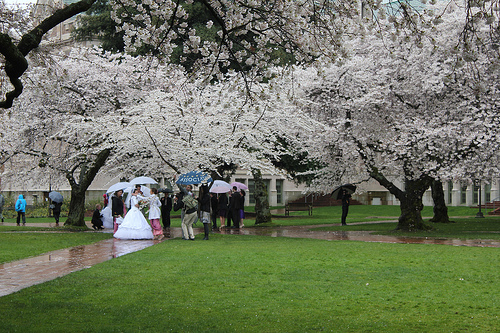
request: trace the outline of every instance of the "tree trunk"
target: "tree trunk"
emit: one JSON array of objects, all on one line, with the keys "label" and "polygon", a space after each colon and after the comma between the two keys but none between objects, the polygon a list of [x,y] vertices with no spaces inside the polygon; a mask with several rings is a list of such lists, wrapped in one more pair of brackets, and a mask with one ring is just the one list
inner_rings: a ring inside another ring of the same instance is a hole
[{"label": "tree trunk", "polygon": [[411,180],[407,179],[405,182],[405,189],[403,197],[399,198],[400,204],[401,214],[398,221],[397,230],[409,231],[424,230],[431,229],[423,223],[421,212],[423,208],[422,199],[423,195],[430,185],[430,181],[426,176],[415,180]]},{"label": "tree trunk", "polygon": [[405,179],[405,189],[404,191],[400,189],[392,182],[387,179],[383,174],[379,172],[377,168],[372,167],[370,171],[370,176],[375,179],[378,183],[384,187],[400,201],[400,207],[401,213],[396,230],[410,231],[421,230],[427,230],[431,228],[424,224],[422,219],[421,212],[423,208],[422,199],[423,195],[430,185],[431,179],[425,175],[418,179],[413,180],[409,179]]},{"label": "tree trunk", "polygon": [[252,169],[252,174],[254,179],[255,185],[254,197],[255,199],[255,209],[256,217],[255,224],[269,223],[272,222],[272,217],[269,206],[268,195],[267,187],[263,181],[261,171],[256,169]]},{"label": "tree trunk", "polygon": [[64,225],[77,226],[85,226],[84,216],[85,212],[85,196],[86,188],[84,189],[80,186],[72,186],[71,193],[71,198],[69,208],[68,217],[64,224]]},{"label": "tree trunk", "polygon": [[450,221],[446,204],[445,203],[445,197],[442,182],[437,180],[433,180],[431,184],[433,202],[434,204],[433,211],[434,217],[429,221],[437,223],[454,223],[454,221]]},{"label": "tree trunk", "polygon": [[85,195],[86,191],[91,184],[101,167],[105,165],[106,161],[110,154],[110,150],[107,149],[100,152],[91,164],[90,168],[81,165],[80,172],[79,183],[77,183],[73,175],[76,168],[68,172],[66,176],[71,186],[71,197],[68,215],[68,219],[64,223],[65,226],[84,227],[86,226],[84,219],[85,209]]}]

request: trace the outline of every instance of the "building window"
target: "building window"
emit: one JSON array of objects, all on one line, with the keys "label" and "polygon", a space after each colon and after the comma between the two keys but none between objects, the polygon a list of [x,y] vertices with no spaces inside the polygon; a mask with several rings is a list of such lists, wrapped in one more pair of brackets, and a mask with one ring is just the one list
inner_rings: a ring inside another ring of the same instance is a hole
[{"label": "building window", "polygon": [[277,194],[276,203],[279,204],[283,204],[283,180],[276,180],[276,196]]},{"label": "building window", "polygon": [[[255,199],[254,195],[255,191],[255,182],[253,179],[249,179],[248,181],[249,203],[251,204],[255,204]],[[269,190],[270,180],[263,180],[264,183],[266,187],[268,194],[268,201],[269,199]]]},{"label": "building window", "polygon": [[474,181],[473,184],[473,204],[477,204],[478,202],[479,195],[479,191],[480,181]]},{"label": "building window", "polygon": [[452,204],[453,190],[453,183],[452,181],[448,181],[448,204]]},{"label": "building window", "polygon": [[484,187],[485,197],[485,203],[490,202],[491,200],[491,181],[487,182]]},{"label": "building window", "polygon": [[461,204],[466,204],[467,200],[466,202],[467,196],[467,184],[462,184],[461,187]]}]

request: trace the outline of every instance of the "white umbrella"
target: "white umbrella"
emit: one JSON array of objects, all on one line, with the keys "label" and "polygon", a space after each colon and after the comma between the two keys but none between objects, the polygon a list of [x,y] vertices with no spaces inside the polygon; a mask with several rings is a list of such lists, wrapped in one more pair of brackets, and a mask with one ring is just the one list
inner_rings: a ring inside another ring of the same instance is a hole
[{"label": "white umbrella", "polygon": [[220,180],[215,180],[212,185],[209,191],[209,192],[214,193],[226,193],[230,191],[232,187],[231,186],[230,184],[224,181]]},{"label": "white umbrella", "polygon": [[126,188],[131,186],[131,184],[127,182],[119,182],[109,187],[106,193],[110,193],[115,192],[119,190],[123,190]]},{"label": "white umbrella", "polygon": [[134,185],[139,184],[158,184],[157,181],[156,181],[152,178],[144,176],[140,177],[137,177],[131,180],[130,183],[130,184]]},{"label": "white umbrella", "polygon": [[230,184],[231,186],[231,187],[235,186],[239,189],[238,190],[244,189],[242,190],[248,190],[248,187],[244,184],[240,182],[234,182]]}]

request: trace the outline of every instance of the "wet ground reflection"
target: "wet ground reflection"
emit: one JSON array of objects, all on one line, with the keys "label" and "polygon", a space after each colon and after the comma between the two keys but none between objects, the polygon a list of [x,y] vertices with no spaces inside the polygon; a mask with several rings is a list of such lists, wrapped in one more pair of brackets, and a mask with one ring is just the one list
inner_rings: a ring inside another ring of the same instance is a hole
[{"label": "wet ground reflection", "polygon": [[291,226],[286,227],[266,228],[254,228],[226,229],[221,231],[221,233],[228,234],[255,235],[275,237],[308,238],[328,240],[345,240],[371,242],[397,243],[420,244],[434,244],[460,246],[489,247],[500,247],[500,241],[496,240],[472,240],[450,239],[415,237],[404,237],[381,235],[375,235],[368,231],[315,231],[313,226]]},{"label": "wet ground reflection", "polygon": [[50,252],[43,255],[0,265],[0,297],[33,285],[51,280],[65,275],[120,256],[126,254],[141,250],[157,243],[159,241],[147,240],[136,240],[138,241],[126,240],[108,239],[93,244],[74,247]]},{"label": "wet ground reflection", "polygon": [[[162,241],[145,240],[128,240],[108,239],[93,244],[81,246],[50,252],[43,255],[0,265],[0,296],[7,295],[36,284],[42,283],[114,258],[130,253],[138,251],[158,243]],[[374,235],[367,231],[321,231],[313,229],[321,226],[289,226],[287,227],[259,228],[259,227],[235,229],[228,228],[217,232],[223,234],[246,235],[254,235],[274,237],[308,238],[328,240],[345,240],[371,242],[420,244],[438,244],[458,246],[493,247],[500,247],[500,240],[470,240],[448,239],[401,237]],[[181,228],[171,228],[165,233],[166,237],[163,241],[182,237]],[[194,228],[195,234],[203,233],[203,229],[199,226]],[[112,232],[112,230],[106,230],[103,232]]]}]

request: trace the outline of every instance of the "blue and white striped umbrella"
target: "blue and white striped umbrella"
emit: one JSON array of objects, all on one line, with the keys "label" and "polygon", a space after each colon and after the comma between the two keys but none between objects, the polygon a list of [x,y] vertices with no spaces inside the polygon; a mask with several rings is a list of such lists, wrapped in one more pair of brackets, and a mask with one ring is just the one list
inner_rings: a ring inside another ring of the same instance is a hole
[{"label": "blue and white striped umbrella", "polygon": [[204,183],[208,183],[213,181],[209,174],[205,172],[199,171],[191,171],[189,172],[181,175],[177,181],[176,180],[176,184],[185,185],[199,184]]}]

